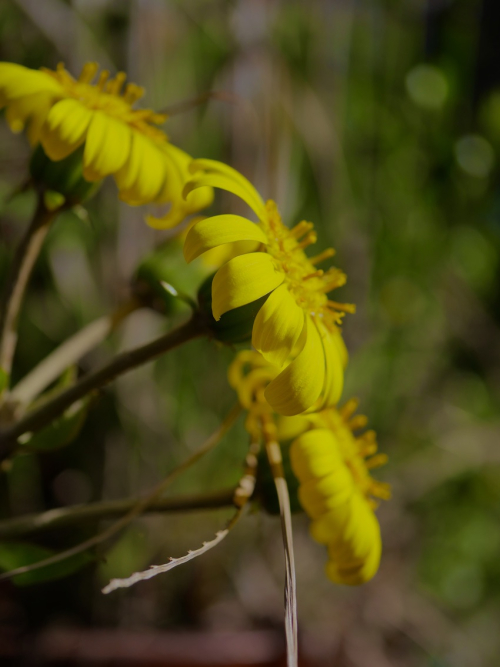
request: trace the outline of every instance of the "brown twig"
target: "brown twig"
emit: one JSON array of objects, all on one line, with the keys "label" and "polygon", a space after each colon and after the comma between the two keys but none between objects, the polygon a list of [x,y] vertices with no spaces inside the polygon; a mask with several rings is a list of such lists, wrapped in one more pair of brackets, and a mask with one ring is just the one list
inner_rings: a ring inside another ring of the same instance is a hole
[{"label": "brown twig", "polygon": [[17,323],[27,283],[39,254],[51,222],[60,210],[50,211],[45,207],[42,194],[40,195],[32,221],[18,247],[9,271],[4,290],[0,312],[0,368],[10,376],[17,341]]},{"label": "brown twig", "polygon": [[44,403],[37,409],[30,411],[19,421],[0,431],[0,460],[4,459],[15,449],[18,437],[28,432],[36,432],[56,418],[75,402],[91,392],[108,384],[118,376],[159,356],[187,342],[204,334],[206,329],[204,319],[196,312],[190,320],[181,326],[167,333],[148,344],[126,351],[118,355],[107,364],[101,368],[84,376],[76,383]]},{"label": "brown twig", "polygon": [[0,580],[6,579],[54,564],[90,549],[109,539],[126,527],[132,520],[144,512],[164,491],[169,484],[212,449],[235,422],[241,412],[241,407],[237,404],[230,412],[219,428],[207,439],[204,444],[182,463],[165,477],[146,497],[137,501],[127,514],[100,533],[85,541],[53,556],[38,562],[18,568],[0,575]]},{"label": "brown twig", "polygon": [[[107,520],[122,516],[127,513],[140,501],[136,498],[121,500],[105,501],[54,509],[39,513],[35,513],[0,521],[0,539],[9,539],[55,529],[58,529],[86,521],[94,520]],[[175,496],[168,498],[160,498],[150,503],[144,512],[175,512],[230,507],[234,505],[233,500],[235,488],[204,494]]]}]

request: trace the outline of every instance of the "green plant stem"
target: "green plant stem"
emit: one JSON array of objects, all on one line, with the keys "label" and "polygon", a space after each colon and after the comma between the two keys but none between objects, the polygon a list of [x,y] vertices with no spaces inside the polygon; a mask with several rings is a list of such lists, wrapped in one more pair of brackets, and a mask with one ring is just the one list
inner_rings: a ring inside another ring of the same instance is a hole
[{"label": "green plant stem", "polygon": [[0,431],[0,461],[9,456],[16,447],[18,437],[28,432],[36,432],[48,424],[62,413],[75,402],[90,393],[108,384],[118,376],[151,360],[187,342],[204,334],[206,330],[204,319],[197,312],[192,317],[188,322],[147,344],[119,354],[103,367],[84,376],[73,385],[45,402],[38,408],[29,412],[19,421]]},{"label": "green plant stem", "polygon": [[[129,512],[140,500],[136,498],[121,500],[105,501],[54,509],[39,513],[30,514],[0,521],[0,539],[10,539],[50,530],[63,528],[91,520],[107,520],[119,517]],[[174,512],[232,507],[235,488],[220,491],[204,494],[176,496],[168,498],[160,498],[152,501],[144,512]]]},{"label": "green plant stem", "polygon": [[17,323],[26,287],[51,222],[61,210],[49,211],[45,206],[42,195],[40,195],[32,221],[18,247],[9,271],[4,291],[0,313],[0,367],[10,376],[11,369],[17,342]]},{"label": "green plant stem", "polygon": [[10,391],[7,400],[21,407],[28,404],[42,392],[48,385],[59,377],[68,367],[77,362],[86,354],[104,340],[130,314],[142,306],[136,299],[132,299],[118,308],[115,312],[110,315],[104,316],[90,323],[65,341],[34,368]]},{"label": "green plant stem", "polygon": [[237,404],[230,412],[219,427],[205,442],[201,447],[194,452],[182,463],[168,474],[163,480],[159,482],[149,494],[143,498],[138,500],[128,512],[117,521],[101,532],[73,547],[41,561],[10,571],[0,575],[0,580],[8,579],[17,575],[22,574],[60,562],[70,557],[88,550],[106,541],[118,533],[140,515],[154,502],[158,499],[168,486],[180,475],[216,446],[224,435],[233,425],[241,412],[241,407]]}]

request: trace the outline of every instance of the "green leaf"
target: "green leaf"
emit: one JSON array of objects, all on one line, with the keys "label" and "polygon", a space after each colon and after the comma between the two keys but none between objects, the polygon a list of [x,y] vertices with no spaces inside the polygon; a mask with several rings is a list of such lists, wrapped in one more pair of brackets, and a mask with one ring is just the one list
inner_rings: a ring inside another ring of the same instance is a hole
[{"label": "green leaf", "polygon": [[[34,564],[55,555],[55,551],[33,544],[21,542],[1,542],[0,547],[0,569],[7,572],[22,567]],[[93,556],[88,551],[75,555],[57,563],[15,576],[12,581],[19,586],[26,586],[68,576],[80,569],[85,565],[93,560]]]},{"label": "green leaf", "polygon": [[29,434],[19,439],[21,445],[32,450],[43,451],[48,451],[61,448],[69,444],[78,436],[85,421],[88,411],[91,398],[87,397],[76,402],[65,411],[62,416],[56,419],[46,427],[39,431],[33,434]]}]

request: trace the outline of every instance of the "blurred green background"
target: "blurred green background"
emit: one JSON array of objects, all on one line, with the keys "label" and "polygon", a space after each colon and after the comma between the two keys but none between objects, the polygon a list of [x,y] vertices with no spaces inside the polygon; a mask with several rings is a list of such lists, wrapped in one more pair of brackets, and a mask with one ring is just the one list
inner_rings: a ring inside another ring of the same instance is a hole
[{"label": "blurred green background", "polygon": [[[295,535],[302,648],[309,663],[361,667],[496,667],[500,653],[500,410],[500,168],[500,9],[495,0],[236,0],[4,0],[0,4],[0,59],[36,68],[63,62],[76,75],[88,59],[114,71],[122,69],[148,92],[144,104],[159,109],[213,90],[225,94],[168,120],[166,130],[172,141],[193,155],[224,160],[245,174],[263,194],[276,200],[289,225],[305,218],[316,223],[321,244],[337,248],[336,264],[347,272],[348,283],[335,298],[357,304],[357,314],[346,317],[344,333],[351,356],[344,399],[357,395],[390,463],[377,476],[393,485],[393,499],[379,509],[385,551],[379,575],[359,590],[330,585],[323,573],[326,552],[307,537],[307,517],[296,516]],[[91,565],[68,578],[22,588],[7,582],[0,586],[0,642],[15,642],[51,627],[236,631],[282,627],[283,563],[279,519],[256,512],[245,518],[221,546],[195,562],[129,590],[104,597],[99,588],[113,576],[123,576],[198,546],[224,524],[228,510],[177,515],[153,515],[139,519]],[[79,438],[66,448],[41,455],[19,456],[0,481],[1,506],[4,517],[87,501],[130,497],[150,488],[212,432],[236,400],[224,377],[233,352],[201,340],[121,378],[95,402]],[[17,380],[69,335],[125,300],[137,263],[168,234],[151,230],[142,222],[144,211],[119,204],[110,178],[87,207],[88,216],[66,213],[51,230],[24,305],[15,370]],[[25,137],[12,135],[4,121],[0,125],[1,262],[3,271],[35,205],[33,195],[7,197],[25,178],[29,151]],[[240,477],[247,441],[240,423],[212,454],[175,484],[172,493],[229,488]],[[117,351],[150,340],[166,328],[161,315],[143,309],[132,315],[112,338],[81,361],[83,371],[97,366]],[[42,535],[36,544],[60,550],[96,532],[97,525]]]}]

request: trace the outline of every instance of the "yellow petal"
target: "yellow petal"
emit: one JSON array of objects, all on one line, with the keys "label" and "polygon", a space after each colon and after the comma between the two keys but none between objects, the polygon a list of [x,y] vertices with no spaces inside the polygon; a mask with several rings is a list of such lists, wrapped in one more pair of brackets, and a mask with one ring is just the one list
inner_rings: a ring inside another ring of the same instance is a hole
[{"label": "yellow petal", "polygon": [[189,201],[191,193],[199,188],[206,187],[212,187],[222,189],[228,191],[237,196],[247,203],[250,208],[255,212],[259,219],[263,218],[265,211],[263,204],[259,201],[244,187],[236,181],[222,174],[209,174],[203,173],[202,175],[196,176],[185,185],[183,192],[183,196]]},{"label": "yellow petal", "polygon": [[182,202],[182,207],[188,214],[197,212],[208,206],[212,203],[214,195],[213,189],[209,187],[196,189],[189,197],[187,202],[183,197],[182,192],[185,183],[192,178],[189,167],[192,162],[192,157],[173,144],[169,143],[162,147],[164,151],[175,170],[177,175],[174,181],[173,174],[169,173],[169,177],[165,184],[165,191],[159,195],[158,201],[175,201]]},{"label": "yellow petal", "polygon": [[325,373],[325,364],[323,348],[319,334],[308,315],[305,320],[303,333],[301,337],[305,338],[303,348],[295,360],[286,367],[275,380],[271,382],[264,392],[266,398],[275,411],[286,416],[291,416],[303,412],[312,406],[318,398],[324,385]]},{"label": "yellow petal", "polygon": [[252,335],[252,345],[271,363],[281,368],[286,362],[296,345],[304,326],[304,312],[298,305],[284,283],[270,295],[258,313],[254,323]]},{"label": "yellow petal", "polygon": [[114,173],[122,167],[128,157],[130,150],[131,132],[129,127],[124,123],[112,118],[100,111],[95,111],[92,115],[92,119],[88,128],[83,159],[84,167],[83,174],[86,180],[93,181],[99,180],[110,174]]},{"label": "yellow petal", "polygon": [[344,464],[340,465],[335,472],[319,480],[311,480],[300,485],[298,492],[299,502],[310,517],[316,521],[312,528],[312,537],[321,543],[329,543],[333,537],[331,525],[327,525],[327,532],[322,531],[324,525],[321,521],[321,517],[328,515],[333,509],[337,512],[335,516],[336,526],[340,531],[342,517],[345,517],[346,511],[341,508],[345,508],[353,492],[353,484],[352,477]]},{"label": "yellow petal", "polygon": [[40,139],[44,149],[50,159],[55,161],[62,160],[77,149],[85,140],[87,129],[93,114],[79,102],[73,99],[65,99],[55,104],[50,111],[42,128]]},{"label": "yellow petal", "polygon": [[[312,538],[319,543],[327,545],[336,540],[343,530],[349,518],[351,509],[352,489],[349,494],[345,493],[344,496],[345,500],[336,504],[336,496],[331,496],[333,507],[323,510],[314,521],[310,524],[310,533]],[[339,499],[343,496],[339,493]]]},{"label": "yellow petal", "polygon": [[218,161],[207,159],[197,159],[192,161],[189,168],[191,173],[195,173],[200,170],[205,170],[209,172],[225,176],[241,189],[245,190],[253,205],[249,204],[259,218],[263,217],[265,210],[265,205],[260,195],[253,185],[241,174],[236,170],[228,165]]},{"label": "yellow petal", "polygon": [[165,181],[167,172],[164,155],[161,148],[148,138],[134,131],[131,138],[131,145],[128,158],[122,168],[114,175],[120,194],[120,199],[131,205],[140,205],[156,201]]},{"label": "yellow petal", "polygon": [[317,409],[323,409],[337,404],[342,394],[344,377],[344,366],[341,354],[341,349],[338,343],[338,338],[336,333],[333,334],[324,327],[320,325],[319,330],[323,346],[325,358],[325,385],[322,394],[322,398]]},{"label": "yellow petal", "polygon": [[214,278],[212,286],[212,302],[213,316],[217,320],[226,312],[254,301],[268,294],[282,283],[285,275],[277,271],[270,256],[264,253],[258,252],[242,255],[234,258],[220,268]]},{"label": "yellow petal", "polygon": [[208,251],[199,258],[200,265],[205,269],[213,272],[219,268],[228,261],[236,256],[259,251],[261,243],[254,241],[240,241],[223,245]]},{"label": "yellow petal", "polygon": [[290,462],[295,475],[302,483],[311,480],[317,480],[330,474],[337,470],[339,466],[344,467],[339,451],[339,445],[333,433],[327,429],[313,429],[303,434],[294,441],[290,448]]},{"label": "yellow petal", "polygon": [[308,430],[311,424],[309,416],[305,415],[298,415],[296,416],[288,417],[280,416],[277,421],[278,435],[278,442],[284,442],[292,440]]},{"label": "yellow petal", "polygon": [[55,78],[44,72],[36,70],[32,70],[18,64],[5,62],[0,62],[0,93],[5,102],[24,96],[43,92],[51,94],[55,98],[64,96],[64,91],[61,85],[57,82]]},{"label": "yellow petal", "polygon": [[41,127],[45,120],[52,104],[52,98],[44,92],[24,96],[9,102],[6,109],[5,117],[12,131],[17,132],[23,131],[28,123],[28,136],[31,144],[33,145],[37,143]]},{"label": "yellow petal", "polygon": [[258,225],[241,216],[228,214],[224,214],[202,220],[194,225],[188,232],[184,246],[184,256],[187,262],[190,262],[205,252],[221,245],[238,241],[256,241],[266,244],[267,238]]}]

